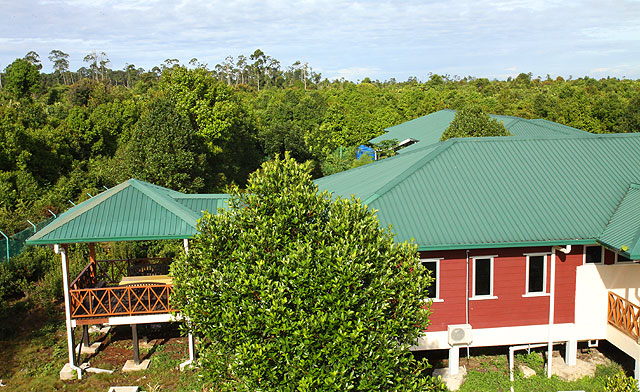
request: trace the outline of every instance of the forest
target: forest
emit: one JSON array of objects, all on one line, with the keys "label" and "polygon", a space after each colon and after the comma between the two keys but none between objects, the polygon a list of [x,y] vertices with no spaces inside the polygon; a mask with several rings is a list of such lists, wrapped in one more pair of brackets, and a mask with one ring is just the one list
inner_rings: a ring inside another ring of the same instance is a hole
[{"label": "forest", "polygon": [[[185,192],[200,193],[224,192],[230,184],[244,185],[248,175],[264,161],[288,150],[298,162],[311,161],[316,177],[358,165],[353,148],[383,133],[385,128],[446,108],[459,109],[471,103],[481,106],[485,112],[527,118],[542,118],[595,133],[640,132],[640,81],[627,79],[555,78],[522,74],[506,80],[427,74],[424,80],[412,77],[405,81],[364,79],[358,82],[325,79],[308,64],[298,61],[287,67],[258,49],[250,55],[229,56],[211,68],[193,58],[187,65],[170,58],[148,71],[130,64],[119,70],[110,68],[110,60],[105,52],[93,52],[84,57],[85,66],[73,71],[69,69],[69,55],[60,50],[52,50],[45,60],[32,51],[8,65],[0,74],[0,230],[10,235],[44,219],[123,181],[133,177]],[[42,73],[43,60],[52,63],[53,73]]]}]

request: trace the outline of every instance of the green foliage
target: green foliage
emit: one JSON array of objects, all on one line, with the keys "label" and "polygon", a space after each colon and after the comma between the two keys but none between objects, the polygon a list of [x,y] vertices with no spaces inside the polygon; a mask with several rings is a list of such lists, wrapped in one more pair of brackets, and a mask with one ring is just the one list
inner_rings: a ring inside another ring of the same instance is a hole
[{"label": "green foliage", "polygon": [[479,105],[469,105],[457,111],[453,120],[445,131],[444,131],[440,140],[443,141],[457,137],[471,137],[494,136],[511,136],[510,132],[506,129],[502,123],[492,118],[486,113],[482,109]]},{"label": "green foliage", "polygon": [[607,378],[607,382],[605,386],[605,392],[638,392],[638,381],[632,377],[626,376],[623,371],[620,371],[614,375]]},{"label": "green foliage", "polygon": [[346,170],[364,165],[372,162],[374,160],[368,155],[362,155],[359,160],[356,158],[357,148],[355,147],[340,147],[324,159],[321,167],[322,173],[325,176],[337,173]]},{"label": "green foliage", "polygon": [[40,86],[40,74],[38,68],[27,60],[25,59],[17,59],[5,68],[5,78],[6,88],[15,98],[19,99],[30,98],[30,95],[37,92]]},{"label": "green foliage", "polygon": [[206,170],[206,150],[203,140],[196,133],[187,117],[177,111],[171,99],[161,97],[153,101],[134,129],[127,144],[123,146],[118,155],[123,168],[120,174],[120,181],[125,181],[129,176],[181,191],[196,193],[204,188],[207,183],[210,170]]},{"label": "green foliage", "polygon": [[428,364],[416,360],[406,351],[426,326],[429,310],[425,308],[423,287],[427,287],[431,280],[420,266],[414,245],[394,243],[392,232],[380,227],[376,217],[356,200],[333,199],[326,193],[319,193],[308,172],[308,165],[298,165],[289,156],[266,163],[250,177],[246,191],[233,190],[229,210],[215,215],[205,214],[200,223],[200,232],[191,245],[190,254],[173,263],[175,304],[190,321],[194,331],[203,337],[202,362],[208,373],[228,386],[234,385],[240,390],[285,391],[402,390],[422,390],[430,380],[419,375]]}]

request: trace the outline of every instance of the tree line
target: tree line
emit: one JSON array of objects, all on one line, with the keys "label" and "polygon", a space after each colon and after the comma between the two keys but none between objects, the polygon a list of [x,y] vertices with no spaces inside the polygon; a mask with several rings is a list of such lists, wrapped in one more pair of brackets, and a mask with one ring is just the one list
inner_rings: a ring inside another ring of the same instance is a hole
[{"label": "tree line", "polygon": [[506,80],[431,74],[424,81],[412,77],[405,81],[364,79],[358,82],[325,79],[306,63],[297,62],[283,69],[279,61],[259,50],[247,56],[228,57],[212,68],[193,59],[186,65],[173,58],[149,70],[129,64],[120,70],[114,70],[106,52],[93,52],[84,57],[85,66],[75,71],[69,70],[69,55],[60,50],[52,50],[47,58],[53,63],[53,72],[44,74],[39,54],[31,52],[7,66],[0,75],[0,229],[9,234],[27,226],[26,220],[37,221],[54,212],[66,210],[71,205],[131,177],[135,177],[186,192],[224,192],[232,183],[243,187],[249,174],[265,161],[288,150],[298,162],[311,161],[315,177],[362,164],[355,157],[354,147],[382,133],[385,128],[446,108],[459,109],[472,102],[488,113],[546,119],[595,133],[640,131],[640,81],[614,78],[543,78],[524,73]]}]

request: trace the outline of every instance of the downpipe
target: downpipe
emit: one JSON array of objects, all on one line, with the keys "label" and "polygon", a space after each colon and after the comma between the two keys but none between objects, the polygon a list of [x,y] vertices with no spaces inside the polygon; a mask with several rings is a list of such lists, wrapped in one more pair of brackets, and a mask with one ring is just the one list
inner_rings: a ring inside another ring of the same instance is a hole
[{"label": "downpipe", "polygon": [[547,364],[547,377],[551,379],[552,373],[552,364],[553,342],[553,329],[555,305],[555,275],[556,255],[556,251],[559,251],[565,254],[571,253],[571,245],[564,246],[566,247],[553,246],[551,254],[550,286],[548,328],[548,338],[547,349],[548,353]]}]

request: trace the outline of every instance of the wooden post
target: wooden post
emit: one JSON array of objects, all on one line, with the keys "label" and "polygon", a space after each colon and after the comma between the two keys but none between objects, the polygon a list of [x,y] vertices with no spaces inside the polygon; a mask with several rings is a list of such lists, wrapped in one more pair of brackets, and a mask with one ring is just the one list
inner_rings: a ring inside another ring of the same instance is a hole
[{"label": "wooden post", "polygon": [[131,324],[132,332],[133,348],[134,362],[135,366],[140,364],[139,351],[139,346],[137,332],[137,325],[135,324]]},{"label": "wooden post", "polygon": [[98,282],[95,281],[97,278],[97,267],[96,262],[95,247],[95,243],[91,242],[90,244],[89,242],[89,256],[91,265],[91,269],[92,277],[94,280],[94,284]]}]

